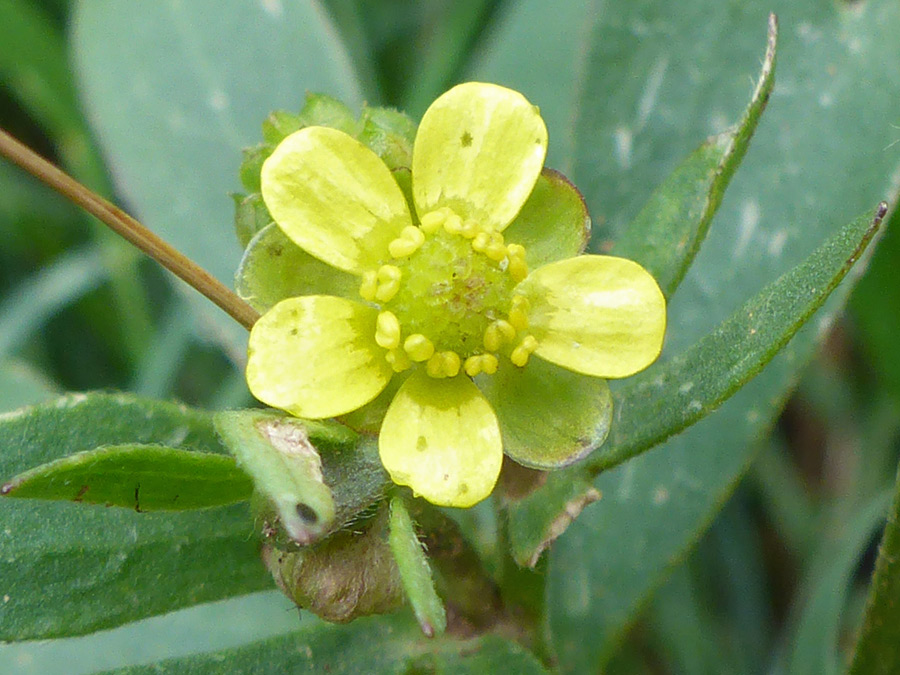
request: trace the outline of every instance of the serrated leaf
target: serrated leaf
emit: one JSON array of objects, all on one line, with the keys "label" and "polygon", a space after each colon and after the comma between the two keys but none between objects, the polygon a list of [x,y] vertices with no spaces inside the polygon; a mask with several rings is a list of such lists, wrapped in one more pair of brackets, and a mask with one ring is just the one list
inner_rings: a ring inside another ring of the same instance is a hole
[{"label": "serrated leaf", "polygon": [[391,499],[389,526],[389,544],[398,568],[404,591],[423,633],[428,637],[444,634],[447,619],[443,604],[436,592],[431,569],[421,543],[418,539],[411,517],[400,496]]},{"label": "serrated leaf", "polygon": [[216,652],[109,671],[109,675],[182,674],[252,673],[261,675],[300,672],[320,672],[332,675],[383,674],[429,672],[480,675],[484,673],[499,675],[539,675],[547,672],[534,656],[515,643],[493,635],[467,640],[444,638],[424,640],[411,622],[397,619],[390,620],[362,618],[347,626],[314,625],[299,632]]},{"label": "serrated leaf", "polygon": [[[115,172],[120,194],[132,205],[139,219],[229,286],[241,255],[231,230],[232,213],[227,195],[236,188],[241,149],[258,141],[260,125],[271,111],[279,109],[298,110],[307,91],[324,91],[357,108],[363,96],[348,56],[319,1],[249,3],[238,0],[196,0],[180,2],[89,0],[75,3],[72,22],[73,61],[82,87],[82,103]],[[245,350],[246,332],[204,301],[195,305],[199,316],[217,326],[216,336],[240,354]]]},{"label": "serrated leaf", "polygon": [[667,298],[671,297],[696,255],[733,175],[742,161],[771,94],[775,81],[775,64],[777,37],[777,20],[770,14],[767,47],[761,72],[749,104],[741,120],[733,129],[711,137],[681,163],[651,195],[647,203],[614,244],[612,254],[634,260],[646,268],[656,279]]},{"label": "serrated leaf", "polygon": [[849,675],[888,675],[900,671],[900,474],[898,474],[894,495],[881,543],[870,588],[862,627],[854,649],[854,654],[849,671]]},{"label": "serrated leaf", "polygon": [[[176,514],[141,514],[131,510],[73,504],[0,499],[0,573],[8,599],[0,610],[0,640],[34,639],[82,634],[195,604],[271,587],[271,580],[260,563],[251,533],[251,518],[245,505]],[[43,405],[0,415],[0,475],[10,476],[71,454],[103,446],[131,443],[156,443],[193,451],[224,454],[208,414],[177,405],[119,394],[73,394]]]},{"label": "serrated leaf", "polygon": [[248,476],[237,467],[233,459],[219,454],[196,452],[155,445],[128,444],[103,447],[70,455],[18,474],[0,486],[0,494],[7,497],[65,501],[131,508],[138,512],[192,510],[230,505],[249,500],[252,493],[252,484]]}]

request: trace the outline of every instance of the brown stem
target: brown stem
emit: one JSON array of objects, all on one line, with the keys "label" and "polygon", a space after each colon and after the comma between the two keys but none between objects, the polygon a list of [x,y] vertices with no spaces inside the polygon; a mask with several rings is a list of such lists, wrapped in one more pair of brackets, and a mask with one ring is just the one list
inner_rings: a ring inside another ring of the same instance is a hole
[{"label": "brown stem", "polygon": [[259,317],[259,313],[206,271],[123,211],[93,192],[4,131],[0,128],[0,154],[100,220],[118,234],[205,296],[243,326],[249,330]]}]

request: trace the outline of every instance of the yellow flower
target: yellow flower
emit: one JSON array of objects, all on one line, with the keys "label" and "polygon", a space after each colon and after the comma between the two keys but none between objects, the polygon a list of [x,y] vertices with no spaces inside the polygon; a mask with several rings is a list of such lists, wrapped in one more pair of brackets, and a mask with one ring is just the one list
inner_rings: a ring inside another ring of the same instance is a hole
[{"label": "yellow flower", "polygon": [[[303,418],[335,417],[361,408],[380,395],[394,377],[402,381],[385,413],[379,437],[380,458],[393,480],[438,505],[470,507],[490,494],[499,475],[503,452],[526,465],[548,468],[570,462],[604,441],[612,405],[604,378],[626,377],[650,365],[660,353],[665,327],[665,301],[654,279],[639,264],[620,258],[592,255],[559,258],[553,229],[525,222],[523,206],[532,194],[551,188],[578,195],[559,175],[542,173],[548,134],[537,109],[517,92],[491,84],[469,83],[457,86],[436,100],[424,115],[413,146],[411,195],[408,199],[390,171],[373,151],[343,132],[324,127],[306,127],[285,138],[263,165],[261,180],[264,201],[282,233],[308,253],[335,269],[334,295],[305,295],[279,301],[263,315],[251,331],[247,371],[248,386],[259,400]],[[355,293],[347,293],[348,274],[356,277]],[[559,456],[542,456],[543,448],[555,446]],[[539,224],[556,217],[552,207]],[[529,272],[531,263],[546,263]],[[560,232],[572,225],[560,221]]]}]

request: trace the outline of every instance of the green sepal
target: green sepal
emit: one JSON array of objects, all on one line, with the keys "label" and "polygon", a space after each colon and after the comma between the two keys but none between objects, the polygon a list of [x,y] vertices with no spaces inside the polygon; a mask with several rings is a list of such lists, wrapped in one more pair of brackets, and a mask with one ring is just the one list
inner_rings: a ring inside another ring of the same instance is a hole
[{"label": "green sepal", "polygon": [[358,434],[338,422],[305,420],[270,411],[244,410],[217,413],[214,417],[215,426],[222,440],[253,480],[258,497],[256,508],[261,532],[266,541],[282,548],[309,544],[329,534],[355,518],[383,496],[390,482],[380,465],[374,440]]},{"label": "green sepal", "polygon": [[254,487],[248,476],[237,467],[233,458],[220,454],[197,452],[155,445],[128,444],[99,448],[64,457],[19,474],[0,487],[0,494],[8,497],[71,501],[81,503],[131,508],[139,512],[152,511],[179,511],[224,506],[248,500]]},{"label": "green sepal", "polygon": [[286,136],[300,129],[305,125],[303,117],[300,114],[282,110],[277,110],[272,112],[262,124],[262,132],[265,142],[274,146],[281,142]]},{"label": "green sepal", "polygon": [[583,252],[590,238],[591,222],[583,196],[573,184],[562,174],[554,170],[545,168],[540,175],[531,194],[519,213],[503,234],[507,242],[524,245],[526,252],[526,262],[531,270],[552,262],[577,256]]},{"label": "green sepal", "polygon": [[417,127],[414,121],[405,114],[395,109],[364,106],[360,122],[362,127],[357,138],[375,152],[392,171],[401,168],[410,168],[412,164],[412,154]]},{"label": "green sepal", "polygon": [[261,194],[255,193],[248,195],[233,192],[232,196],[235,206],[235,230],[241,246],[246,248],[254,236],[267,225],[272,223],[272,218],[262,199]]},{"label": "green sepal", "polygon": [[416,534],[413,522],[401,497],[397,496],[390,501],[389,544],[398,568],[400,577],[406,596],[412,607],[418,622],[424,634],[429,637],[442,634],[446,628],[446,613],[442,602],[436,592],[431,568],[422,546]]},{"label": "green sepal", "polygon": [[311,126],[323,126],[337,129],[355,137],[359,134],[360,125],[356,117],[350,108],[338,99],[324,94],[307,93],[304,105],[299,115],[300,128]]},{"label": "green sepal", "polygon": [[242,149],[242,159],[239,170],[239,176],[242,184],[249,193],[259,193],[261,189],[260,175],[262,166],[264,162],[273,151],[275,146],[265,143],[256,145]]},{"label": "green sepal", "polygon": [[499,420],[506,455],[518,463],[534,469],[554,469],[571,464],[583,458],[603,443],[609,433],[613,409],[612,398],[606,380],[576,373],[534,357],[524,369],[504,361],[496,374],[479,378],[479,387],[490,402]]},{"label": "green sepal", "polygon": [[388,543],[386,509],[382,508],[374,517],[351,530],[343,530],[312,546],[295,551],[287,551],[269,546],[263,548],[263,560],[280,589],[296,604],[331,622],[344,623],[363,616],[389,612],[399,607],[403,600],[403,588],[397,566]]},{"label": "green sepal", "polygon": [[248,243],[235,278],[235,287],[238,295],[260,312],[264,312],[280,301],[292,297],[317,294],[332,295],[358,300],[359,279],[327,264],[308,254],[287,237],[275,223],[270,223],[258,232]]}]

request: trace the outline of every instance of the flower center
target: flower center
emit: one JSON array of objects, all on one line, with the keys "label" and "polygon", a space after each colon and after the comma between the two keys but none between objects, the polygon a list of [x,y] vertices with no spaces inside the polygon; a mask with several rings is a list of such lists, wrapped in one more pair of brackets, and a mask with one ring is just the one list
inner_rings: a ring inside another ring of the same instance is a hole
[{"label": "flower center", "polygon": [[436,378],[456,376],[461,369],[470,376],[497,371],[499,354],[506,354],[515,365],[524,366],[537,344],[535,337],[523,333],[527,328],[527,299],[513,294],[513,288],[528,274],[524,247],[515,244],[506,245],[500,233],[482,229],[477,223],[463,220],[449,208],[443,208],[423,215],[420,227],[409,226],[388,246],[392,260],[364,276],[359,293],[365,300],[380,304],[382,310],[378,317],[375,340],[386,352],[386,357],[396,372],[408,369],[415,363],[423,363],[428,374]]}]

